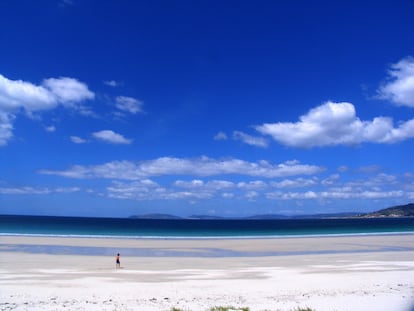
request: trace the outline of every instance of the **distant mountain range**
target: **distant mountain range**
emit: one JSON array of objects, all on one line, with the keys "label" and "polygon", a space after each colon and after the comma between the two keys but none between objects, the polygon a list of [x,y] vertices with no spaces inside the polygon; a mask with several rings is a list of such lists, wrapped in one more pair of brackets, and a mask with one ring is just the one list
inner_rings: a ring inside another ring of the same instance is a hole
[{"label": "distant mountain range", "polygon": [[414,217],[414,202],[406,205],[395,206],[379,210],[375,212],[367,213],[344,213],[322,214],[298,215],[291,216],[275,214],[258,215],[248,216],[249,217],[231,218],[221,217],[206,215],[194,215],[187,217],[182,217],[166,214],[155,214],[135,215],[128,217],[135,219],[203,219],[207,220],[222,219],[240,219],[244,220],[277,219],[295,219],[338,218],[369,218],[392,217]]},{"label": "distant mountain range", "polygon": [[374,212],[361,215],[361,217],[414,217],[414,203],[412,203],[405,205],[395,206],[384,209]]}]

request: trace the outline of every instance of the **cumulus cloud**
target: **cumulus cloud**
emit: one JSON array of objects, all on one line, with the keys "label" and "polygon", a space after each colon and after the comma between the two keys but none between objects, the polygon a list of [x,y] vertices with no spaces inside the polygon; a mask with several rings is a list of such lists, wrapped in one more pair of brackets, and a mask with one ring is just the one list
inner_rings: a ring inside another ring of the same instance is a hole
[{"label": "cumulus cloud", "polygon": [[[115,144],[128,144],[132,143],[132,139],[128,139],[126,138],[122,135],[114,132],[115,131],[109,130],[101,130],[103,131],[98,131],[91,134],[91,135],[94,139],[108,143]],[[73,143],[78,144],[82,144],[90,142],[88,141],[90,140],[77,136],[70,136],[70,139]]]},{"label": "cumulus cloud", "polygon": [[[75,166],[65,171],[56,171],[44,170],[39,173],[56,175],[73,178],[98,178],[110,180],[110,185],[103,190],[93,191],[112,198],[136,200],[187,200],[192,202],[205,199],[224,199],[231,198],[243,200],[287,200],[292,200],[297,202],[305,200],[316,200],[320,202],[338,200],[349,200],[364,199],[369,200],[408,199],[412,197],[413,191],[411,174],[398,176],[381,173],[367,177],[364,173],[361,179],[351,180],[342,177],[338,174],[333,174],[319,178],[315,176],[308,177],[286,178],[282,176],[272,176],[276,180],[264,181],[259,179],[240,181],[242,175],[249,179],[253,176],[262,175],[266,178],[270,177],[258,167],[256,171],[238,171],[234,169],[220,169],[212,168],[211,164],[221,165],[222,160],[203,158],[193,159],[161,158],[153,160],[134,163],[129,161],[110,162],[99,166]],[[9,194],[44,193],[58,192],[58,189],[25,187],[27,188],[1,188],[0,192]],[[177,176],[181,178],[169,184],[155,182],[152,178],[166,176]],[[239,181],[231,180],[229,176],[224,179],[218,179],[208,180],[209,176],[224,174],[230,174],[231,170]],[[244,167],[255,166],[258,162],[251,163],[246,162]],[[296,161],[292,161],[288,164],[292,166],[300,164]],[[190,173],[188,172],[195,167],[200,167],[200,171],[194,170]],[[180,167],[176,169],[177,163],[181,163]],[[275,169],[280,165],[272,165]],[[191,178],[185,179],[186,174]],[[166,165],[167,161],[172,165]]]},{"label": "cumulus cloud", "polygon": [[345,102],[338,103],[332,102],[328,102],[311,110],[305,115],[301,116],[298,122],[294,123],[267,123],[255,127],[256,130],[265,135],[269,135],[276,141],[287,146],[308,148],[320,146],[349,145],[356,145],[364,142],[377,143],[394,143],[414,137],[414,119],[405,122],[401,122],[398,127],[394,127],[392,118],[383,117],[377,117],[370,121],[361,121],[356,115],[355,108],[353,104]]},{"label": "cumulus cloud", "polygon": [[104,81],[103,83],[108,86],[115,87],[119,86],[120,84],[120,83],[114,80],[106,80],[108,81]]},{"label": "cumulus cloud", "polygon": [[321,184],[325,186],[331,186],[338,182],[340,178],[340,175],[338,174],[332,174],[332,175],[328,177],[321,181]]},{"label": "cumulus cloud", "polygon": [[13,125],[14,115],[6,113],[5,113],[0,110],[0,146],[2,146],[6,145],[8,141],[12,138],[13,134]]},{"label": "cumulus cloud", "polygon": [[183,188],[187,190],[183,191],[174,189],[167,189],[163,196],[170,199],[174,198],[175,199],[179,198],[190,199],[205,199],[214,197],[218,193],[231,189],[235,188],[235,183],[225,180],[214,180],[205,182],[198,179],[193,180],[189,181],[178,180],[173,183],[176,188]]},{"label": "cumulus cloud", "polygon": [[249,200],[252,200],[259,196],[258,192],[254,191],[249,191],[245,194],[245,198]]},{"label": "cumulus cloud", "polygon": [[218,132],[214,137],[214,140],[227,140],[228,138],[226,134],[223,132],[222,131]]},{"label": "cumulus cloud", "polygon": [[239,182],[237,185],[237,187],[241,189],[254,190],[261,190],[267,188],[267,184],[264,182],[260,180],[254,180],[256,181],[243,182]]},{"label": "cumulus cloud", "polygon": [[146,200],[176,200],[183,199],[187,200],[200,199],[210,199],[214,194],[203,187],[183,191],[179,191],[172,189],[166,189],[160,186],[156,183],[148,179],[147,179],[130,182],[121,182],[117,181],[113,183],[113,185],[107,188],[108,196],[112,198],[123,199]]},{"label": "cumulus cloud", "polygon": [[379,88],[378,93],[380,98],[389,100],[397,105],[402,106],[414,107],[414,57],[408,57],[401,60],[397,63],[392,65],[388,73],[389,73],[388,81],[383,85]]},{"label": "cumulus cloud", "polygon": [[224,180],[216,180],[205,182],[201,181],[203,180],[196,179],[196,180],[187,181],[179,180],[175,181],[174,185],[177,187],[191,189],[198,189],[202,188],[210,190],[216,190],[231,189],[235,187],[235,184],[232,182]]},{"label": "cumulus cloud", "polygon": [[82,101],[94,98],[94,93],[90,91],[85,84],[75,79],[66,77],[56,78],[52,78],[44,80],[41,85],[37,85],[21,80],[10,80],[0,74],[0,109],[7,112],[14,112],[23,109],[31,112],[51,109],[55,108],[58,104],[68,104]]},{"label": "cumulus cloud", "polygon": [[50,92],[54,96],[56,101],[63,104],[69,104],[84,101],[82,100],[94,99],[95,94],[88,89],[87,85],[75,79],[66,77],[62,77],[58,78],[50,78],[43,81],[43,87],[47,88]]},{"label": "cumulus cloud", "polygon": [[142,110],[143,102],[134,98],[130,97],[123,96],[120,96],[116,97],[116,107],[120,110],[127,113],[136,114],[142,112]]},{"label": "cumulus cloud", "polygon": [[137,200],[142,199],[156,199],[157,194],[165,192],[162,187],[161,187],[155,182],[149,179],[143,179],[127,183],[116,181],[113,182],[111,186],[107,187],[107,192],[109,197],[113,198],[122,199],[133,199]]},{"label": "cumulus cloud", "polygon": [[372,189],[376,189],[384,185],[395,185],[397,182],[397,177],[393,175],[381,173],[378,174],[373,176],[367,179],[355,180],[348,182],[345,184],[347,187],[351,187],[354,189],[368,188]]},{"label": "cumulus cloud", "polygon": [[314,186],[318,184],[318,179],[316,178],[306,179],[302,178],[299,178],[295,179],[285,179],[281,181],[277,182],[272,182],[271,185],[272,187],[281,188],[294,188],[309,187]]},{"label": "cumulus cloud", "polygon": [[71,136],[70,139],[73,143],[80,144],[87,143],[87,140],[84,139],[80,137],[76,136]]},{"label": "cumulus cloud", "polygon": [[0,145],[6,145],[13,135],[13,121],[18,113],[23,110],[30,115],[34,112],[49,110],[53,109],[60,105],[71,107],[76,103],[86,100],[93,99],[95,95],[88,88],[85,84],[75,79],[66,77],[45,79],[39,86],[32,83],[20,80],[12,80],[7,78],[0,74]]},{"label": "cumulus cloud", "polygon": [[113,132],[115,131],[109,130],[104,130],[92,133],[92,136],[97,139],[106,142],[114,144],[128,144],[132,143],[132,140],[126,138],[120,134]]},{"label": "cumulus cloud", "polygon": [[0,110],[7,112],[14,112],[23,108],[28,111],[35,111],[51,109],[55,107],[58,104],[56,96],[47,88],[41,85],[35,85],[31,83],[20,80],[10,80],[0,74]]},{"label": "cumulus cloud", "polygon": [[381,199],[400,198],[406,195],[403,191],[397,190],[391,191],[362,191],[358,192],[352,191],[318,191],[296,192],[275,192],[267,193],[266,196],[268,199],[283,200],[293,200],[323,199]]},{"label": "cumulus cloud", "polygon": [[296,161],[273,165],[267,161],[249,162],[238,159],[230,159],[220,160],[204,157],[193,159],[184,159],[168,157],[163,157],[153,160],[142,162],[139,166],[141,173],[152,175],[179,175],[181,174],[188,175],[207,176],[233,174],[242,175],[272,177],[302,174],[311,174],[322,171],[322,168],[310,165],[303,165]]},{"label": "cumulus cloud", "polygon": [[233,134],[233,139],[242,141],[243,143],[254,146],[265,148],[268,146],[268,142],[265,138],[261,137],[253,136],[247,134],[239,131],[234,131]]},{"label": "cumulus cloud", "polygon": [[[201,180],[183,181],[179,180],[174,183],[174,187],[163,187],[156,183],[148,179],[143,179],[129,182],[113,181],[111,186],[107,188],[107,196],[120,199],[151,200],[155,199],[162,200],[185,199],[211,199],[215,197],[227,198],[235,198],[252,200],[262,197],[272,200],[293,200],[297,201],[310,200],[348,200],[361,199],[372,200],[412,198],[413,192],[390,188],[388,184],[384,184],[380,187],[373,188],[369,187],[358,187],[347,185],[343,185],[342,187],[326,188],[319,190],[313,189],[305,191],[285,191],[281,190],[268,192],[264,192],[265,188],[255,188],[240,187],[232,182],[226,181],[206,182]],[[184,188],[184,190],[178,190],[175,188]]]},{"label": "cumulus cloud", "polygon": [[341,183],[339,174],[334,174],[322,180],[320,183],[313,186],[310,185],[311,189],[307,191],[273,191],[265,194],[266,198],[274,200],[347,200],[360,199],[367,200],[396,199],[409,198],[411,193],[407,186],[407,181],[398,177],[398,176],[381,173],[365,178],[358,180],[353,180]]},{"label": "cumulus cloud", "polygon": [[202,176],[231,175],[259,176],[269,178],[299,175],[308,175],[321,173],[325,169],[319,166],[303,164],[297,161],[290,161],[278,164],[272,164],[266,161],[250,162],[238,159],[226,159],[222,160],[203,157],[192,159],[168,157],[162,157],[152,160],[138,162],[126,161],[116,161],[94,166],[85,166],[77,165],[63,171],[42,170],[41,173],[57,175],[74,178],[103,178],[137,180],[146,177],[153,176],[176,175]]},{"label": "cumulus cloud", "polygon": [[178,180],[176,181],[175,181],[174,185],[178,187],[187,188],[198,188],[203,187],[205,183],[201,180],[196,180],[188,181]]}]

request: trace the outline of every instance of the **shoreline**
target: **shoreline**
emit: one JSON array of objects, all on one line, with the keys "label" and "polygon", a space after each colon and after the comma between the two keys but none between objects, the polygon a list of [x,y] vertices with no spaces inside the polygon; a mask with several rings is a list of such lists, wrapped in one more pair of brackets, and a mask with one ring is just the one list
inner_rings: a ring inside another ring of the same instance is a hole
[{"label": "shoreline", "polygon": [[[410,235],[390,235],[386,236],[370,236],[271,239],[167,240],[94,239],[84,238],[0,237],[0,309],[13,305],[16,310],[55,310],[64,308],[82,310],[137,310],[152,311],[179,308],[183,310],[202,311],[217,306],[249,307],[251,311],[275,310],[290,311],[298,307],[310,307],[317,311],[387,311],[392,310],[411,311],[414,304],[414,246]],[[143,256],[121,253],[121,269],[115,269],[115,255],[118,249],[129,249],[154,250],[152,256]],[[230,255],[213,257],[207,256],[211,249],[228,251]],[[95,247],[108,249],[108,254],[91,255],[88,251]],[[66,248],[66,253],[48,253],[48,246]],[[73,254],[69,251],[71,247],[81,247],[86,253]],[[9,251],[10,244],[25,247],[17,251]],[[29,252],[30,247],[39,247],[42,251],[37,253]],[[279,255],[260,256],[256,254],[279,252]],[[173,251],[172,256],[164,256],[167,251]],[[309,251],[324,251],[319,253],[309,253]],[[305,252],[295,255],[290,252]],[[179,256],[185,252],[189,256]]]},{"label": "shoreline", "polygon": [[[316,236],[278,238],[232,239],[233,238],[219,239],[132,239],[74,237],[44,236],[0,236],[0,254],[4,251],[11,253],[50,254],[50,255],[107,256],[115,252],[121,252],[124,256],[135,257],[212,257],[223,258],[228,257],[232,258],[239,257],[281,257],[288,256],[321,255],[374,254],[378,252],[390,252],[401,253],[414,250],[414,246],[409,245],[414,235],[408,234],[395,235],[397,234],[385,235],[379,235]],[[371,247],[366,247],[356,244],[356,241],[361,242]],[[380,237],[383,243],[377,243]]]},{"label": "shoreline", "polygon": [[310,234],[263,235],[236,235],[198,236],[194,235],[184,236],[152,236],[140,235],[136,236],[120,235],[96,235],[74,234],[42,234],[20,233],[10,233],[6,232],[0,233],[0,237],[21,237],[46,238],[93,239],[106,239],[129,240],[263,240],[280,239],[313,238],[336,237],[353,237],[376,236],[395,236],[414,235],[414,231],[387,231],[385,232],[367,232],[345,233]]}]

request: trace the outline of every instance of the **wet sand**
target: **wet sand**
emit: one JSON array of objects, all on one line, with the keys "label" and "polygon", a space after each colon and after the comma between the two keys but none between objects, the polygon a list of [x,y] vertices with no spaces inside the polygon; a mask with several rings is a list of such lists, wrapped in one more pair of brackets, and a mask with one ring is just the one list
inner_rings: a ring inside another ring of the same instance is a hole
[{"label": "wet sand", "polygon": [[[376,236],[354,236],[256,239],[107,239],[0,236],[0,310],[170,310],[174,307],[184,310],[207,310],[214,306],[248,307],[252,310],[291,310],[298,307],[310,307],[318,311],[368,310],[383,311],[396,310],[411,311],[414,304],[414,235],[380,235]],[[121,252],[121,269],[115,269],[115,254]]]}]

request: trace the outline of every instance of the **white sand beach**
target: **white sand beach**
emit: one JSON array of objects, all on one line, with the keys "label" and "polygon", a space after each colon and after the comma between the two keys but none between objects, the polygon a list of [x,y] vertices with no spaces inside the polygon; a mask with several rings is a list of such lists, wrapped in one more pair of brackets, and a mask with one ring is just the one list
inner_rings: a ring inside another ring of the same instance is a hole
[{"label": "white sand beach", "polygon": [[[175,307],[184,310],[206,310],[215,306],[248,307],[252,310],[293,310],[299,307],[309,307],[317,311],[414,311],[414,235],[381,235],[373,236],[320,237],[306,238],[189,240],[111,239],[0,236],[0,310],[170,310]],[[120,249],[128,254],[121,253],[121,269],[115,269],[115,255]],[[111,252],[104,255],[94,252],[94,248]],[[134,250],[142,251],[142,255],[135,255]]]}]

